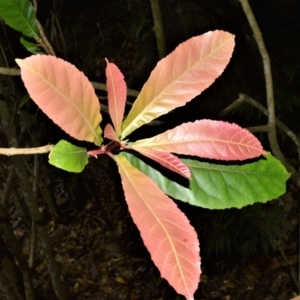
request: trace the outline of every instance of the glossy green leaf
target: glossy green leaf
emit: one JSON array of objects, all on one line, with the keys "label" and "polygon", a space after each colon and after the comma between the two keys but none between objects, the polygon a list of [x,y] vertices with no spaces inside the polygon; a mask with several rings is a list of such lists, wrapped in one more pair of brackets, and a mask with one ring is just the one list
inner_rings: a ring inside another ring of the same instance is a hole
[{"label": "glossy green leaf", "polygon": [[37,27],[35,13],[32,5],[29,1],[25,0],[0,0],[0,17],[3,18],[4,22],[11,27],[16,30],[22,32],[25,36],[32,37],[40,37]]},{"label": "glossy green leaf", "polygon": [[269,153],[265,158],[256,162],[239,166],[236,165],[232,166],[219,165],[201,162],[189,159],[181,159],[189,167],[192,174],[192,178],[190,182],[190,189],[184,187],[177,183],[170,180],[138,158],[128,153],[123,153],[126,157],[134,166],[153,179],[165,193],[174,198],[192,205],[212,209],[240,208],[258,202],[264,203],[268,201],[276,198],[285,193],[286,187],[286,182],[289,177],[289,174],[281,163]]},{"label": "glossy green leaf", "polygon": [[28,52],[35,54],[40,54],[44,52],[38,45],[34,40],[32,41],[23,37],[21,37],[20,40],[21,44],[26,48]]},{"label": "glossy green leaf", "polygon": [[57,167],[69,172],[73,172],[78,173],[82,172],[84,168],[88,163],[88,158],[87,149],[78,147],[64,140],[60,140],[51,150],[49,156],[49,163]]},{"label": "glossy green leaf", "polygon": [[194,160],[186,159],[181,160],[190,168],[192,175],[192,179],[190,183],[190,187],[193,192],[194,197],[187,202],[193,205],[211,209],[240,208],[258,202],[264,203],[274,199],[285,193],[286,189],[286,182],[289,177],[289,174],[279,160],[268,154],[265,158],[256,162],[239,166],[237,165],[228,166],[218,165],[200,162]]},{"label": "glossy green leaf", "polygon": [[154,180],[156,183],[165,193],[174,198],[180,200],[184,202],[188,202],[187,199],[192,199],[193,195],[191,190],[177,183],[172,181],[157,170],[144,162],[143,160],[136,156],[130,153],[126,152],[122,152],[121,155],[125,156],[130,163],[135,167]]}]

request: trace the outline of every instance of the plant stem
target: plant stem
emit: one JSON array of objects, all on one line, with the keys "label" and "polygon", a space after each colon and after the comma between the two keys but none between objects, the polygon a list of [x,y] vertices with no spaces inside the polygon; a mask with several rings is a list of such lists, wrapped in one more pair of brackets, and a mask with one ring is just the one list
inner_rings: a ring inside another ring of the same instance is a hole
[{"label": "plant stem", "polygon": [[41,154],[50,152],[50,151],[53,147],[53,145],[48,145],[44,146],[31,148],[0,148],[0,154],[9,156],[16,155],[20,155],[27,154],[25,155],[36,154]]},{"label": "plant stem", "polygon": [[151,7],[154,25],[154,30],[156,38],[157,46],[159,57],[159,59],[162,59],[166,54],[165,46],[165,42],[163,26],[159,1],[160,0],[150,0]]},{"label": "plant stem", "polygon": [[273,153],[276,158],[280,160],[282,164],[286,167],[288,171],[292,173],[293,178],[296,182],[299,187],[300,185],[300,176],[298,172],[291,166],[286,162],[285,158],[280,149],[278,144],[276,132],[275,119],[276,121],[275,114],[273,88],[271,68],[270,59],[264,43],[262,35],[250,6],[248,0],[239,0],[242,6],[244,12],[247,18],[249,24],[252,30],[260,53],[262,58],[264,73],[266,84],[266,92],[268,115],[268,124],[271,129],[272,130],[268,130],[268,137],[271,148]]}]

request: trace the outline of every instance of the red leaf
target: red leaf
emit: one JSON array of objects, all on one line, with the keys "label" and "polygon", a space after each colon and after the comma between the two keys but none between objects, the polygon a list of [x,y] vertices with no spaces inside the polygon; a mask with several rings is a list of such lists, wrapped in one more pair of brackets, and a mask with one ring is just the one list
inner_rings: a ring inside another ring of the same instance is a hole
[{"label": "red leaf", "polygon": [[83,73],[78,70],[75,66],[59,58],[53,56],[41,55],[34,55],[24,59],[16,59],[17,64],[21,67],[21,76],[30,96],[42,111],[66,132],[73,137],[79,140],[84,140],[100,145],[102,141],[101,134],[102,132],[99,125],[101,121],[100,106],[98,99],[91,84]]},{"label": "red leaf", "polygon": [[211,85],[215,80],[223,71],[231,58],[234,46],[234,36],[227,32],[215,30],[190,39],[181,44],[170,54],[165,58],[160,61],[152,72],[148,80],[144,85],[141,92],[136,100],[123,124],[122,131],[122,139],[144,124],[150,122],[154,119],[176,108],[184,105]]},{"label": "red leaf", "polygon": [[104,137],[111,140],[118,141],[119,141],[119,139],[114,129],[111,124],[108,123],[105,128],[104,131]]},{"label": "red leaf", "polygon": [[119,138],[121,132],[121,127],[124,114],[126,99],[126,95],[127,93],[126,88],[126,84],[123,75],[116,65],[112,63],[109,63],[106,58],[107,65],[106,70],[106,76],[107,80],[106,83],[108,95],[108,103],[109,113],[113,123],[116,132]]},{"label": "red leaf", "polygon": [[202,157],[206,158],[224,160],[242,160],[257,157],[266,153],[263,149],[257,138],[247,130],[240,127],[240,126],[221,121],[205,120],[202,120],[191,123],[185,123],[154,137],[137,141],[131,146],[137,146],[152,149]]},{"label": "red leaf", "polygon": [[175,172],[189,179],[191,178],[191,174],[189,169],[179,158],[172,154],[168,152],[160,151],[153,150],[141,147],[135,146],[133,145],[131,148],[149,158],[155,161],[174,172]]},{"label": "red leaf", "polygon": [[161,276],[167,280],[179,294],[183,295],[188,299],[194,299],[193,295],[198,285],[200,274],[199,244],[196,233],[186,217],[171,199],[165,195],[151,179],[135,168],[121,155],[113,156],[117,162],[122,181],[123,189],[130,213],[141,234],[143,240],[151,255],[152,260],[161,272]]}]

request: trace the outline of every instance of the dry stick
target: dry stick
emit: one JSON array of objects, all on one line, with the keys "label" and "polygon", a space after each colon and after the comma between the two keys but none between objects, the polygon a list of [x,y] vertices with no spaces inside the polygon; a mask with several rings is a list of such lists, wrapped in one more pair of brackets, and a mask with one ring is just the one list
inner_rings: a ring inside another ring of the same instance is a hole
[{"label": "dry stick", "polygon": [[37,11],[37,1],[36,0],[32,0],[34,12],[36,13]]},{"label": "dry stick", "polygon": [[268,112],[268,116],[269,124],[273,130],[268,131],[268,134],[270,145],[275,156],[285,165],[286,165],[285,159],[279,148],[276,135],[275,116],[274,100],[273,89],[272,77],[271,70],[270,59],[264,43],[262,35],[254,16],[250,6],[247,0],[239,0],[241,4],[250,26],[254,34],[255,39],[263,62],[264,75],[266,83],[266,93]]},{"label": "dry stick", "polygon": [[159,2],[159,0],[150,0],[151,7],[154,25],[154,30],[156,38],[159,57],[159,59],[162,59],[166,54],[165,40],[163,26],[161,12]]},{"label": "dry stick", "polygon": [[[250,6],[247,0],[239,0],[243,8],[245,14],[251,27],[259,49],[261,55],[263,60],[264,73],[266,82],[266,90],[268,111],[268,115],[269,123],[272,127],[272,130],[268,132],[269,142],[272,150],[274,154],[285,166],[292,174],[293,179],[294,179],[300,188],[300,174],[291,166],[287,163],[278,145],[276,133],[275,118],[274,98],[273,93],[273,88],[271,72],[270,59],[265,47],[262,36],[253,14]],[[298,276],[298,292],[300,292],[300,270]],[[300,259],[299,261],[299,271],[300,269]],[[300,223],[299,225],[299,232],[300,230]],[[299,237],[299,244],[300,242],[300,235]],[[299,213],[300,215],[300,208]]]},{"label": "dry stick", "polygon": [[[244,102],[246,102],[250,104],[255,107],[268,117],[268,110],[254,99],[245,94],[239,94],[239,98],[233,102],[228,106],[220,113],[216,116],[219,118],[222,118],[234,109],[236,108]],[[299,149],[300,145],[300,140],[295,133],[288,128],[283,122],[276,118],[275,121],[276,125],[289,136],[298,147]],[[255,128],[259,129],[256,131],[266,131],[264,126],[256,126],[258,127],[253,127],[247,128],[249,131],[254,132],[251,128]],[[300,152],[299,150],[299,154],[300,156]],[[262,129],[264,130],[259,130]]]},{"label": "dry stick", "polygon": [[272,77],[271,72],[270,59],[263,40],[262,35],[254,16],[250,6],[247,0],[239,0],[253,32],[260,53],[262,58],[264,71],[264,75],[266,83],[266,92],[268,112],[268,124],[272,130],[268,130],[268,137],[271,148],[276,158],[278,158],[281,162],[287,169],[291,173],[293,178],[300,188],[300,174],[296,171],[294,167],[290,166],[286,161],[284,156],[279,148],[277,139],[275,121],[275,112],[274,103],[273,88]]},{"label": "dry stick", "polygon": [[52,150],[53,145],[47,145],[45,146],[38,147],[32,148],[0,148],[0,154],[9,156],[13,155],[34,154],[41,154],[50,152],[51,148]]},{"label": "dry stick", "polygon": [[46,37],[46,36],[42,27],[39,21],[36,18],[36,22],[40,35],[41,35],[41,39],[40,39],[36,37],[34,38],[38,41],[37,42],[41,44],[41,46],[45,49],[46,53],[51,55],[56,56],[56,55],[53,48]]},{"label": "dry stick", "polygon": [[[56,56],[53,48],[49,42],[41,25],[37,18],[35,17],[36,24],[41,37],[42,38],[40,38],[36,36],[34,37],[39,44],[43,47],[47,54],[51,55]],[[32,0],[33,2],[33,7],[36,14],[37,11],[37,2],[36,0]]]}]

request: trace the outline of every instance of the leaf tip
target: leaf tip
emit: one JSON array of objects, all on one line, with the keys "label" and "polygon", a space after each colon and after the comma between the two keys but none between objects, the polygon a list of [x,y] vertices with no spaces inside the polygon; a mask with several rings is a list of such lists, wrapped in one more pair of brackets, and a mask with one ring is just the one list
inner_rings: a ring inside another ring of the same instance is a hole
[{"label": "leaf tip", "polygon": [[21,59],[16,58],[15,60],[17,64],[17,65],[21,66],[23,60]]}]

